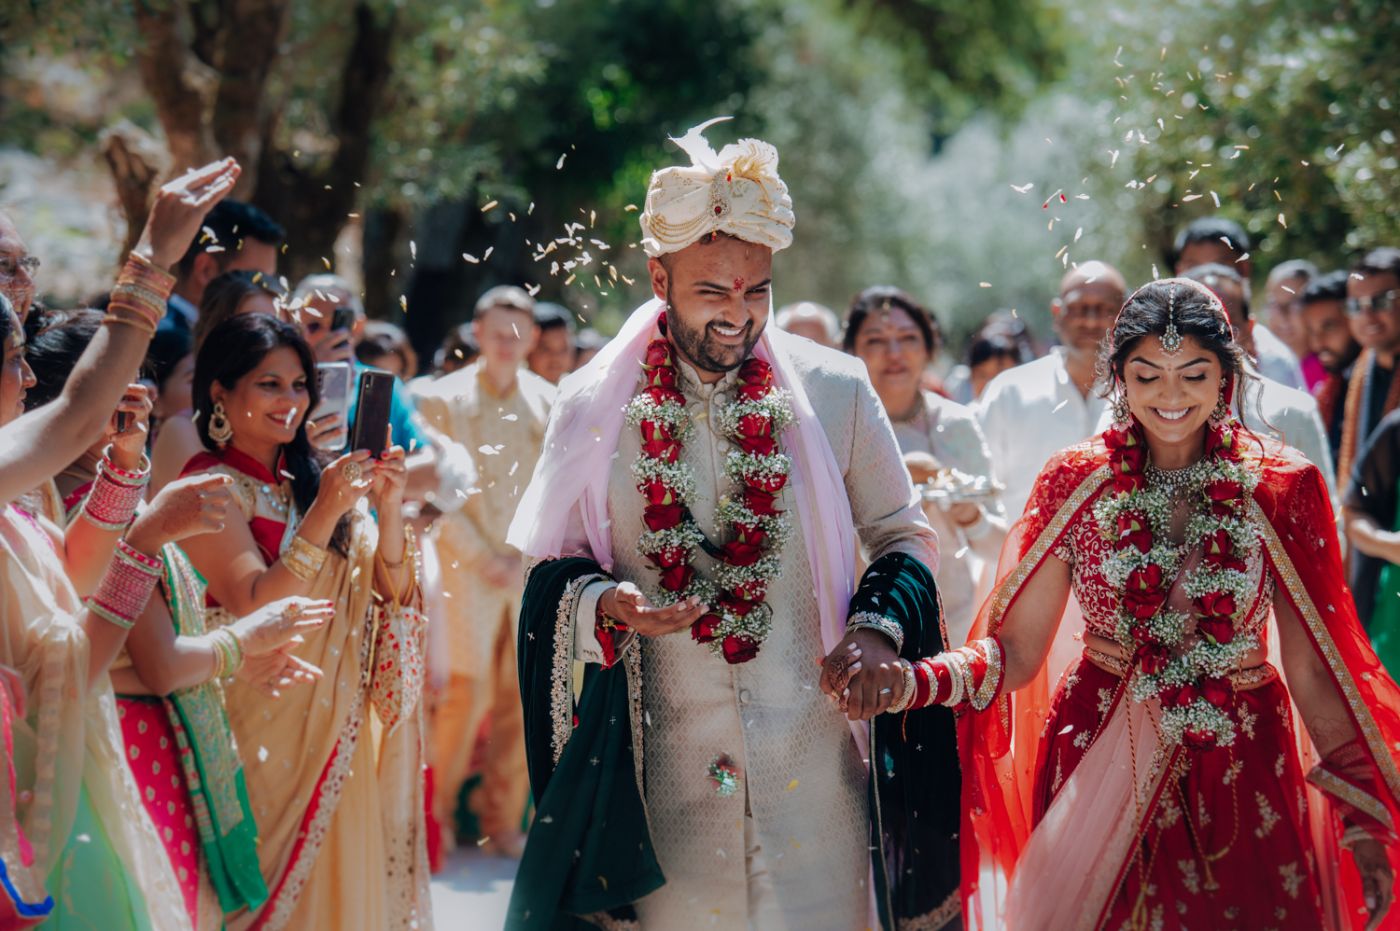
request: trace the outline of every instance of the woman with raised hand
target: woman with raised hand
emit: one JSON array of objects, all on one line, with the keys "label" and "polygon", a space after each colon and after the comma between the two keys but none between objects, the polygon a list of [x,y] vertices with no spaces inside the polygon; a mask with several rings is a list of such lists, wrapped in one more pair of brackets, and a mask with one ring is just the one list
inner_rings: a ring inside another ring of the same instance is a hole
[{"label": "woman with raised hand", "polygon": [[[157,828],[182,889],[193,926],[200,931],[222,927],[224,914],[260,904],[267,896],[256,855],[257,828],[247,802],[241,762],[226,719],[219,680],[235,676],[276,698],[283,688],[314,681],[320,670],[291,654],[302,635],[324,624],[334,614],[332,604],[294,597],[277,601],[218,631],[205,628],[204,583],[175,542],[160,549],[161,581],[111,671],[128,759],[147,810]],[[114,492],[102,467],[109,462],[130,473],[143,465],[146,407],[134,407],[129,422],[113,421],[99,441],[55,478],[62,501],[57,519],[72,551],[73,541],[118,535],[122,526],[103,522],[104,501]],[[25,400],[30,409],[53,401],[102,322],[100,311],[78,311],[52,316],[29,341],[25,354],[36,379]],[[209,480],[208,476],[172,482],[169,489]],[[225,515],[221,512],[211,530],[220,528]],[[171,495],[162,490],[157,503]]]},{"label": "woman with raised hand", "polygon": [[27,697],[25,713],[3,721],[16,778],[0,780],[0,815],[9,815],[0,829],[0,852],[7,881],[1,906],[17,922],[48,916],[56,927],[74,925],[121,929],[176,929],[189,927],[175,879],[127,766],[107,670],[156,587],[161,546],[218,524],[222,481],[189,482],[133,520],[142,477],[135,473],[122,476],[131,488],[107,501],[106,519],[123,528],[109,567],[86,600],[80,600],[59,556],[65,544],[50,526],[8,503],[47,481],[97,441],[135,375],[174,281],[168,272],[198,232],[206,211],[233,187],[239,166],[227,159],[176,179],[160,189],[142,238],[119,277],[103,322],[54,403],[23,414],[24,396],[35,380],[24,358],[24,333],[10,308],[0,308],[0,341],[5,346],[0,384],[0,520],[0,662],[19,671]]},{"label": "woman with raised hand", "polygon": [[323,678],[276,701],[244,682],[232,682],[226,693],[230,724],[244,755],[249,798],[260,829],[258,856],[271,895],[266,904],[231,917],[230,929],[329,928],[372,931],[421,925],[430,919],[422,789],[422,619],[413,541],[401,518],[405,473],[402,448],[393,445],[375,459],[364,449],[332,459],[314,450],[306,434],[307,414],[319,401],[314,357],[297,328],[267,315],[237,315],[215,328],[197,354],[194,387],[196,420],[206,451],[188,462],[186,474],[214,473],[232,477],[241,519],[185,548],[207,584],[213,623],[225,612],[243,615],[279,598],[296,595],[331,600],[337,611],[328,625],[307,634],[297,654],[323,671]]},{"label": "woman with raised hand", "polygon": [[[1400,807],[1400,690],[1377,661],[1345,587],[1332,510],[1321,474],[1295,450],[1250,435],[1233,416],[1234,396],[1249,383],[1244,357],[1219,300],[1195,281],[1170,279],[1149,283],[1128,298],[1104,346],[1116,423],[1099,437],[1058,453],[1044,469],[1004,549],[999,579],[965,647],[910,664],[897,708],[948,705],[959,710],[964,783],[963,894],[967,926],[1023,929],[1272,927],[1298,929],[1376,927],[1393,901],[1389,856]],[[1060,622],[1071,591],[1083,612],[1083,633]]]}]

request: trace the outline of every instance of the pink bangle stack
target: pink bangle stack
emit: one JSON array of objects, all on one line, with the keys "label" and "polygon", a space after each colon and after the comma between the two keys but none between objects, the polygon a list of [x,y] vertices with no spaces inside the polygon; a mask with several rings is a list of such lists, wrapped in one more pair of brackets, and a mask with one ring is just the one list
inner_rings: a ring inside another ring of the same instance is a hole
[{"label": "pink bangle stack", "polygon": [[162,561],[135,550],[123,540],[119,540],[112,561],[95,593],[87,599],[86,606],[92,613],[124,629],[131,629],[145,608],[162,573]]},{"label": "pink bangle stack", "polygon": [[83,507],[82,516],[90,522],[104,530],[117,532],[125,530],[130,524],[143,497],[150,475],[149,463],[143,462],[145,468],[136,472],[119,469],[111,464],[110,459],[104,456],[98,466],[96,479]]}]

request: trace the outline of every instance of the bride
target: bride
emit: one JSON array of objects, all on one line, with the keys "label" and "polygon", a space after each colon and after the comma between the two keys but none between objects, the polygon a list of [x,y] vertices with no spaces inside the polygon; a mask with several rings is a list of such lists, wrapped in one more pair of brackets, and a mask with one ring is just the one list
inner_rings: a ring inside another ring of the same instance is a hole
[{"label": "bride", "polygon": [[1387,857],[1400,804],[1400,690],[1377,662],[1344,585],[1333,514],[1319,471],[1292,449],[1260,440],[1231,416],[1233,393],[1246,387],[1245,360],[1217,298],[1193,281],[1170,279],[1149,283],[1128,299],[1104,347],[1116,424],[1099,437],[1059,453],[1045,468],[1003,552],[998,585],[982,610],[968,646],[911,664],[897,708],[941,704],[972,711],[960,716],[964,793],[962,888],[967,926],[1024,929],[1116,928],[1339,928],[1377,925],[1391,902],[1392,870]]}]

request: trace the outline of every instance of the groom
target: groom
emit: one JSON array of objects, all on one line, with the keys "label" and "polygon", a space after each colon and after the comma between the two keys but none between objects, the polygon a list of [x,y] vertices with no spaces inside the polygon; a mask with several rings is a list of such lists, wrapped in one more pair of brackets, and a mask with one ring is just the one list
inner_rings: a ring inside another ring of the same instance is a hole
[{"label": "groom", "polygon": [[[702,136],[708,122],[675,141],[692,163],[653,173],[641,222],[654,299],[635,311],[612,344],[560,387],[541,457],[508,538],[530,560],[519,641],[531,784],[538,811],[514,890],[508,928],[562,929],[593,925],[667,931],[700,928],[859,929],[873,926],[937,928],[956,916],[958,776],[951,715],[938,711],[878,718],[906,689],[897,656],[930,655],[943,642],[934,581],[936,538],[925,522],[885,414],[859,360],[769,328],[773,254],[791,244],[794,217],[773,146],[748,138],[715,153]],[[830,653],[827,672],[849,683],[835,704],[817,663]],[[857,538],[870,567],[856,585]],[[580,690],[574,661],[585,663]]]}]

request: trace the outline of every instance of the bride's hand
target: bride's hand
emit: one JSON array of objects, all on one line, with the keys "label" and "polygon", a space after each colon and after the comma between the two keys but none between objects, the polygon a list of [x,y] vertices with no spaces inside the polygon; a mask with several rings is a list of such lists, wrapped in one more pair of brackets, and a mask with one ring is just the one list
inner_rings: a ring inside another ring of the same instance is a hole
[{"label": "bride's hand", "polygon": [[1369,915],[1366,931],[1372,931],[1379,926],[1393,900],[1393,872],[1384,846],[1376,840],[1366,839],[1357,842],[1350,848],[1361,878],[1364,899]]}]

